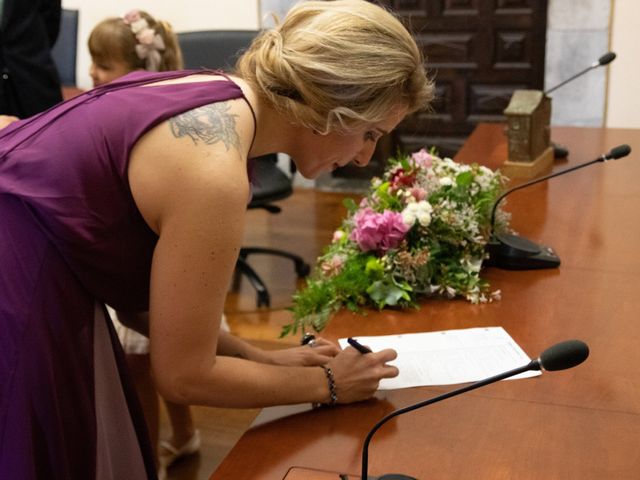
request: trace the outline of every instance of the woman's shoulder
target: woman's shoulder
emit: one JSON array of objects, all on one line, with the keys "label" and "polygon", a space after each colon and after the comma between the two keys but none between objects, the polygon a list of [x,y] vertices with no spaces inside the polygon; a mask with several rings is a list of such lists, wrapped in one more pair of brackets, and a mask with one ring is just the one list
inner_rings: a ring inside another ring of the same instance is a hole
[{"label": "woman's shoulder", "polygon": [[160,124],[145,135],[136,146],[130,158],[128,170],[128,180],[135,202],[150,226],[158,233],[159,220],[177,205],[187,210],[198,204],[198,209],[208,210],[221,203],[238,206],[246,203],[249,193],[249,185],[246,162],[247,134],[241,134],[243,128],[232,124],[232,111],[225,111],[220,104],[210,104],[188,111]]},{"label": "woman's shoulder", "polygon": [[132,72],[118,80],[125,82],[130,79],[134,81],[145,80],[144,86],[152,86],[206,82],[210,82],[217,81],[238,86],[237,78],[231,76],[221,71],[204,69],[198,69],[196,70],[182,70],[162,72],[154,72],[138,71]]}]

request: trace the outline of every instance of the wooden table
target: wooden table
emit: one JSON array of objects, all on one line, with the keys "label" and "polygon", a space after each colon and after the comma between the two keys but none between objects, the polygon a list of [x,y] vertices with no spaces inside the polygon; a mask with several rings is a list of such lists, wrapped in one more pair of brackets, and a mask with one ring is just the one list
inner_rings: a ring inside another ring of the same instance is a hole
[{"label": "wooden table", "polygon": [[[422,479],[640,479],[640,199],[640,130],[577,128],[553,128],[552,139],[569,147],[570,159],[555,163],[554,170],[591,160],[618,144],[629,143],[634,150],[628,158],[605,164],[597,164],[508,195],[505,210],[512,212],[512,226],[526,238],[552,246],[563,261],[558,269],[531,271],[486,270],[484,275],[502,294],[502,301],[476,306],[463,301],[425,301],[419,311],[383,311],[361,316],[343,312],[333,318],[323,335],[333,338],[501,325],[532,358],[554,343],[571,338],[583,339],[592,351],[586,363],[572,370],[546,373],[536,378],[497,383],[399,417],[378,430],[369,449],[369,475],[399,472]],[[391,411],[452,389],[443,386],[379,392],[373,400],[353,405],[295,413],[295,408],[265,409],[212,476],[211,480],[282,479],[293,466],[345,473],[359,479],[362,441],[375,422]],[[507,155],[501,124],[480,124],[456,158],[498,167]],[[307,472],[296,478],[340,478],[337,474],[314,476]],[[271,421],[269,416],[288,415]]]}]

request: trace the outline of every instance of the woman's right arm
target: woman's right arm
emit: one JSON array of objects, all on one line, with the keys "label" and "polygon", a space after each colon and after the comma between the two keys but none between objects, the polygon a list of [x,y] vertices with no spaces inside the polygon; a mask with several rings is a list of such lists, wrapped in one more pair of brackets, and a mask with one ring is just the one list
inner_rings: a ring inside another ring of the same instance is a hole
[{"label": "woman's right arm", "polygon": [[[221,314],[243,237],[244,217],[249,190],[245,159],[252,132],[252,124],[238,123],[228,137],[220,139],[219,125],[209,124],[217,115],[228,127],[238,118],[251,118],[244,101],[201,107],[196,115],[190,114],[159,125],[145,135],[134,149],[129,166],[129,179],[134,198],[146,222],[160,235],[152,261],[150,305],[151,360],[156,383],[161,394],[173,402],[231,407],[260,407],[270,405],[328,401],[329,391],[324,371],[318,367],[272,365],[235,357],[217,355]],[[368,398],[374,393],[380,379],[396,375],[398,370],[385,364],[396,356],[394,351],[355,356],[353,349],[346,349],[329,362],[336,379],[339,401],[349,402]],[[191,132],[182,137],[179,132]]]}]

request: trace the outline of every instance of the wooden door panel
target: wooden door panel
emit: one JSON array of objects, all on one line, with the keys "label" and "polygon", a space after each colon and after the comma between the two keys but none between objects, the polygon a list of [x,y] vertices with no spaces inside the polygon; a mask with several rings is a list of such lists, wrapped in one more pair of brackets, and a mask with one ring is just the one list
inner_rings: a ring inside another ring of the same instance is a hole
[{"label": "wooden door panel", "polygon": [[379,3],[393,10],[414,35],[427,60],[427,65],[436,82],[436,98],[430,111],[419,112],[405,119],[399,126],[393,138],[378,149],[370,165],[366,169],[344,168],[333,173],[337,176],[369,177],[380,174],[384,168],[386,158],[400,148],[410,151],[426,146],[435,146],[441,154],[453,157],[478,122],[504,122],[503,112],[516,89],[543,89],[547,4],[547,0],[383,0]]}]

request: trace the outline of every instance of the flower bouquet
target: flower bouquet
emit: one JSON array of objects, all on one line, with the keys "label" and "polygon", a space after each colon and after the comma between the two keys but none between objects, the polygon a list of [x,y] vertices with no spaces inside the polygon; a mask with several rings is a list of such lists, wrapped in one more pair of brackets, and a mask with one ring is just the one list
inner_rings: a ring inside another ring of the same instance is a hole
[{"label": "flower bouquet", "polygon": [[[410,155],[400,154],[390,159],[382,178],[372,178],[370,189],[358,206],[351,198],[344,201],[348,214],[334,234],[332,243],[326,247],[305,287],[294,294],[292,310],[294,322],[283,327],[281,337],[310,328],[321,332],[332,313],[344,307],[354,311],[370,308],[382,309],[388,307],[403,308],[417,306],[419,299],[431,297],[449,298],[462,297],[473,303],[489,302],[500,297],[500,291],[490,291],[488,282],[479,276],[485,253],[485,246],[491,234],[491,210],[506,180],[504,176],[483,166],[460,164],[423,149]],[[496,215],[496,227],[503,229],[508,225],[508,215],[498,208]]]}]

